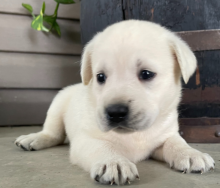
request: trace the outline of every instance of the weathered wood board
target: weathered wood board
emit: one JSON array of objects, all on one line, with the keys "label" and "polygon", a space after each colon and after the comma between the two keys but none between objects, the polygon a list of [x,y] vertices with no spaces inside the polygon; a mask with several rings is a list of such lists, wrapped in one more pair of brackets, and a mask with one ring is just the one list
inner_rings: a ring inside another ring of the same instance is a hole
[{"label": "weathered wood board", "polygon": [[14,89],[9,90],[5,90],[1,89],[0,92],[0,125],[21,125],[42,124],[44,121],[46,117],[46,113],[52,100],[57,93],[59,91],[55,90],[34,90],[20,89],[12,90]]},{"label": "weathered wood board", "polygon": [[82,51],[82,47],[80,39],[80,28],[79,21],[67,20],[58,20],[61,30],[62,36],[61,38],[55,35],[43,32],[36,31],[31,28],[31,17],[26,16],[12,15],[4,14],[0,14],[0,33],[1,31],[0,38],[0,51],[7,51],[26,52],[58,54],[63,54],[80,55]]},{"label": "weathered wood board", "polygon": [[54,89],[59,89],[64,87],[81,81],[80,76],[80,56],[58,55],[35,54],[17,53],[10,53],[0,52],[0,88],[17,88]]}]

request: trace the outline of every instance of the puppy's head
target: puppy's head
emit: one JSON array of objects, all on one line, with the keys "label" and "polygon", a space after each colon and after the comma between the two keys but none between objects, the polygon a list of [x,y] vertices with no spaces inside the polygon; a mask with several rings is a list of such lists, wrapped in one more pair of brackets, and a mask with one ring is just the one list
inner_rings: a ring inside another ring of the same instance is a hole
[{"label": "puppy's head", "polygon": [[173,111],[176,111],[181,95],[181,83],[180,79],[181,75],[186,83],[195,70],[196,66],[196,58],[185,42],[171,32],[160,26],[151,22],[130,20],[114,24],[95,36],[87,45],[84,50],[82,61],[81,72],[82,82],[90,87],[91,95],[91,99],[96,110],[96,114],[97,122],[101,130],[106,131],[111,130],[123,132],[130,131],[136,131],[145,129],[150,126],[159,118],[166,116]]}]

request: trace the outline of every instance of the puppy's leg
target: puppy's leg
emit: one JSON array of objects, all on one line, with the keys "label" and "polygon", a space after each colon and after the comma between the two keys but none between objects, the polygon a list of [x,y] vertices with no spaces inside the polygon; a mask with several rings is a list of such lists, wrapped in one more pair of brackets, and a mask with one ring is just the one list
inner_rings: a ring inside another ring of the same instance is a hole
[{"label": "puppy's leg", "polygon": [[63,119],[63,115],[67,105],[70,99],[70,88],[67,88],[58,93],[58,94],[54,99],[48,111],[45,123],[44,122],[43,130],[37,133],[35,133],[27,135],[23,135],[17,138],[15,142],[17,146],[22,148],[22,149],[31,151],[43,149],[63,143],[65,136],[64,126]]},{"label": "puppy's leg", "polygon": [[151,157],[155,159],[160,160],[167,162],[170,166],[172,168],[176,168],[174,169],[179,170],[185,173],[188,172],[199,172],[201,173],[206,172],[214,168],[215,163],[211,156],[206,153],[203,153],[189,146],[182,137],[178,134],[175,135],[167,139],[163,145],[155,150],[151,156]]},{"label": "puppy's leg", "polygon": [[98,139],[92,138],[88,135],[82,136],[78,137],[71,141],[70,159],[73,164],[76,164],[82,167],[87,171],[89,171],[92,179],[103,184],[116,184],[121,185],[126,184],[130,184],[130,182],[135,180],[136,178],[139,179],[139,175],[135,164],[130,161],[124,156],[120,150],[117,150],[115,146],[110,142]]}]

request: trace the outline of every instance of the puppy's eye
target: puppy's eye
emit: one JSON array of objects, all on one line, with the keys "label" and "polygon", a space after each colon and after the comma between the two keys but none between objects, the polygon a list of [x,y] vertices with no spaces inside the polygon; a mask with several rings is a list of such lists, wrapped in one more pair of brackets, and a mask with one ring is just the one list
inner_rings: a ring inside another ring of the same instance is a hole
[{"label": "puppy's eye", "polygon": [[106,78],[105,74],[104,73],[100,73],[98,74],[97,75],[97,82],[101,84],[103,84],[105,82]]},{"label": "puppy's eye", "polygon": [[143,70],[141,71],[139,76],[140,80],[149,80],[155,76],[155,73],[152,72],[147,70]]}]

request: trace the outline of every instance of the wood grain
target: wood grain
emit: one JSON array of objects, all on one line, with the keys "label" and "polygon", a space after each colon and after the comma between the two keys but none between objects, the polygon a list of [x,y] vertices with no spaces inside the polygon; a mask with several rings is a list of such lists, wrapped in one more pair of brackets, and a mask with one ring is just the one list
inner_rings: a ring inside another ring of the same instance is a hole
[{"label": "wood grain", "polygon": [[8,53],[0,52],[1,61],[0,62],[0,88],[24,88],[59,89],[72,84],[77,83],[81,81],[80,76],[80,56],[53,55],[32,54],[18,53]]},{"label": "wood grain", "polygon": [[201,87],[199,87],[195,89],[184,89],[183,92],[182,103],[186,104],[195,103],[199,103],[204,102],[220,104],[220,87],[216,86],[212,86],[214,87],[205,87],[207,88],[203,90]]},{"label": "wood grain", "polygon": [[197,51],[214,50],[220,50],[220,29],[216,29],[212,30],[203,30],[191,31],[177,32],[178,35],[185,41],[186,41],[193,51]]},{"label": "wood grain", "polygon": [[80,39],[80,26],[78,21],[64,20],[58,20],[61,29],[62,37],[60,38],[52,34],[37,31],[32,29],[30,25],[31,23],[31,17],[14,15],[0,14],[0,29],[1,33],[0,38],[0,51],[7,51],[26,52],[31,53],[29,52],[41,53],[62,54],[81,55],[82,47]]},{"label": "wood grain", "polygon": [[202,126],[191,126],[183,125],[181,126],[180,127],[180,133],[181,135],[187,142],[192,143],[220,143],[220,137],[215,136],[219,133],[220,133],[220,125],[216,125]]},{"label": "wood grain", "polygon": [[[29,4],[33,7],[34,13],[35,14],[39,14],[43,3],[44,1],[46,5],[46,9],[45,13],[48,15],[52,15],[54,12],[56,6],[56,2],[52,0],[1,0],[0,7],[0,13],[23,14],[21,15],[30,15],[29,12],[22,7],[22,3]],[[65,5],[60,5],[58,12],[58,17],[60,18],[75,19],[79,19],[80,17],[80,3],[75,3],[77,4]]]},{"label": "wood grain", "polygon": [[204,118],[183,118],[179,119],[180,127],[180,131],[179,129],[180,134],[187,142],[196,143],[220,143],[220,118],[208,118],[202,117]]},{"label": "wood grain", "polygon": [[180,118],[179,121],[180,125],[183,126],[181,125],[186,126],[207,126],[216,125],[220,125],[220,118],[211,118],[204,117],[200,118]]}]

